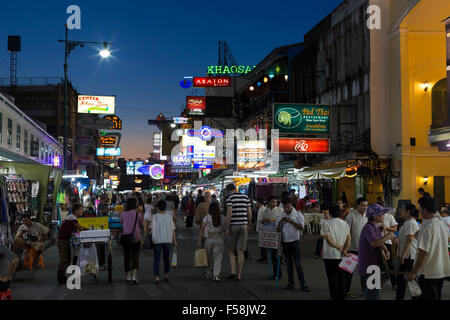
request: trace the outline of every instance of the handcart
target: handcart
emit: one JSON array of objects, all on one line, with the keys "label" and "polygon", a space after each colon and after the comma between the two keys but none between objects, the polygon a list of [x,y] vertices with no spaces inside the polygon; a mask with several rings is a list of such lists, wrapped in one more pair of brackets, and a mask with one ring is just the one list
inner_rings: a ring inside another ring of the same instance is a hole
[{"label": "handcart", "polygon": [[[111,235],[110,230],[106,229],[107,230],[88,230],[75,234],[72,238],[71,244],[73,248],[72,253],[72,258],[73,264],[77,264],[77,257],[79,253],[81,246],[86,245],[94,245],[98,248],[97,252],[99,263],[99,271],[108,271],[108,282],[111,283],[112,281],[112,248]],[[97,273],[92,274],[97,283]]]}]

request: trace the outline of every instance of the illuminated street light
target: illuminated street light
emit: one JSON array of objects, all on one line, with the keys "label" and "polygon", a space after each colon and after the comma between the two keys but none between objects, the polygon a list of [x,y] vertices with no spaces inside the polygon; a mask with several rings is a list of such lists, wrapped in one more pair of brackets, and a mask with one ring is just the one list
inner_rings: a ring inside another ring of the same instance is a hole
[{"label": "illuminated street light", "polygon": [[250,91],[254,91],[254,86],[250,86],[249,89]]},{"label": "illuminated street light", "polygon": [[170,124],[171,128],[175,128],[176,126],[176,124],[174,123],[172,123]]},{"label": "illuminated street light", "polygon": [[108,47],[106,42],[103,42],[103,48],[99,53],[102,58],[108,58],[111,54],[111,53]]}]

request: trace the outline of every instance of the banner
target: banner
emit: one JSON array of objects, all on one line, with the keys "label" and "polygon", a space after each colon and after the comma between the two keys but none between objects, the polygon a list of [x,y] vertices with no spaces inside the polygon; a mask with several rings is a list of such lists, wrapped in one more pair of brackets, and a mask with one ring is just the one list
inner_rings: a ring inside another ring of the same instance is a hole
[{"label": "banner", "polygon": [[258,230],[258,246],[264,248],[278,249],[278,234],[276,231],[276,224],[274,221],[273,223],[269,223],[265,224],[260,223]]},{"label": "banner", "polygon": [[80,225],[86,228],[91,229],[109,229],[108,221],[108,217],[93,217],[91,218],[78,218],[78,221]]},{"label": "banner", "polygon": [[274,129],[278,129],[280,133],[297,134],[330,134],[330,107],[326,105],[300,104],[279,103],[275,103],[273,109]]}]

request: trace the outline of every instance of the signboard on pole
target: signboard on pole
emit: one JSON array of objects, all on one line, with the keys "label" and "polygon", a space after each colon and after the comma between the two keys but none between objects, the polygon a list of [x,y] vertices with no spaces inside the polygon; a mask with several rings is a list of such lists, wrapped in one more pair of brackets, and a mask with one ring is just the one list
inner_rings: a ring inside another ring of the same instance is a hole
[{"label": "signboard on pole", "polygon": [[278,249],[278,234],[276,231],[276,224],[274,221],[273,223],[269,223],[265,224],[260,223],[258,230],[258,246],[263,248]]},{"label": "signboard on pole", "polygon": [[286,133],[287,134],[330,134],[330,106],[326,105],[301,104],[285,103],[275,103],[273,107],[273,118],[274,124],[273,128],[279,130],[280,134]]},{"label": "signboard on pole", "polygon": [[78,95],[78,113],[104,114],[115,114],[115,96],[100,96],[82,95]]}]

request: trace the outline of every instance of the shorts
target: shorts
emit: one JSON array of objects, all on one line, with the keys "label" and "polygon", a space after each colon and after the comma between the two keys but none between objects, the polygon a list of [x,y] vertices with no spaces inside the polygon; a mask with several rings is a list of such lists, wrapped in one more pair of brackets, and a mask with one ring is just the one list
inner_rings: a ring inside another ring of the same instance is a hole
[{"label": "shorts", "polygon": [[248,228],[247,224],[243,225],[231,225],[230,228],[230,232],[231,244],[230,251],[233,250],[236,252],[242,251],[246,251],[247,247],[248,231],[247,227]]}]

